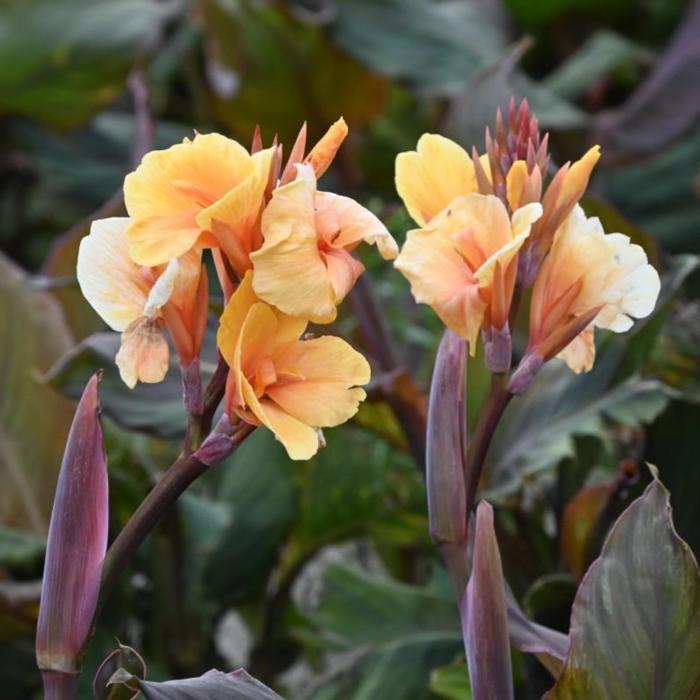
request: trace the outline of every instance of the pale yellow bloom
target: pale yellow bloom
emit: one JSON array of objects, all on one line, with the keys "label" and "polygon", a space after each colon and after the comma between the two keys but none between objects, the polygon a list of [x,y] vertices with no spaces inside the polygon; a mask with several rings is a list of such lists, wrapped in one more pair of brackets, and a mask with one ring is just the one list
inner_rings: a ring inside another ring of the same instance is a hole
[{"label": "pale yellow bloom", "polygon": [[[619,233],[605,234],[598,218],[587,218],[581,208],[577,206],[556,233],[553,244],[539,271],[533,290],[530,312],[530,348],[546,359],[558,353],[575,372],[590,371],[594,360],[593,327],[603,328],[623,333],[633,325],[633,318],[644,318],[653,311],[660,288],[659,274],[648,262],[644,249],[632,243],[628,237]],[[586,331],[580,333],[582,324]]]},{"label": "pale yellow bloom", "polygon": [[247,255],[261,244],[258,221],[270,175],[270,167],[274,149],[263,150],[251,155],[239,143],[214,133],[195,136],[171,147],[146,154],[137,169],[126,177],[124,185],[125,204],[131,219],[127,232],[130,254],[136,263],[152,267],[178,258],[194,248],[220,246],[240,274],[250,267]]},{"label": "pale yellow bloom", "polygon": [[305,320],[289,316],[259,300],[253,290],[252,273],[248,272],[227,305],[221,319],[217,340],[220,350],[230,367],[226,394],[228,412],[254,425],[263,425],[272,431],[285,448],[292,459],[309,459],[322,444],[321,428],[336,426],[354,416],[366,393],[360,387],[370,380],[370,369],[366,359],[340,338],[327,336],[306,340],[299,340],[307,325]]},{"label": "pale yellow bloom", "polygon": [[317,191],[314,171],[309,164],[299,164],[297,178],[288,184],[276,189],[262,216],[263,247],[251,255],[254,267],[253,287],[260,298],[290,315],[303,317],[318,323],[328,323],[336,317],[336,309],[365,267],[351,254],[361,242],[376,244],[384,259],[394,258],[398,251],[396,243],[376,216],[350,198]]},{"label": "pale yellow bloom", "polygon": [[149,382],[160,382],[167,372],[169,352],[167,342],[162,333],[165,311],[180,322],[186,355],[191,348],[192,358],[197,354],[204,330],[203,325],[196,317],[201,305],[202,273],[200,252],[192,251],[161,266],[149,268],[138,265],[131,259],[126,234],[130,222],[129,218],[111,218],[93,222],[89,235],[81,241],[77,265],[77,276],[83,295],[95,310],[112,329],[122,333],[122,344],[116,359],[123,380],[132,389],[138,381]]},{"label": "pale yellow bloom", "polygon": [[470,194],[453,200],[449,207],[433,218],[425,228],[410,231],[395,265],[411,282],[411,289],[416,301],[430,305],[446,325],[466,339],[470,345],[470,353],[474,353],[479,330],[483,327],[494,327],[499,330],[505,326],[511,302],[517,267],[517,253],[529,234],[532,223],[541,215],[541,206],[535,202],[515,211],[511,219],[503,203],[493,195]]}]

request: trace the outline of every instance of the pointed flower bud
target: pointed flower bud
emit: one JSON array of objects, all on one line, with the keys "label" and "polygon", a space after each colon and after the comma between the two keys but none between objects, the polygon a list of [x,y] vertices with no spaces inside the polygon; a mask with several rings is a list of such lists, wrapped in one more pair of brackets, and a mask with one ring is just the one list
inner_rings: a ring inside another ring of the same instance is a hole
[{"label": "pointed flower bud", "polygon": [[440,343],[435,363],[430,392],[427,429],[426,474],[430,531],[431,537],[437,544],[466,542],[467,533],[466,499],[464,475],[464,462],[466,419],[465,399],[466,385],[466,343],[453,331],[447,328]]},{"label": "pointed flower bud", "polygon": [[82,654],[89,636],[97,603],[108,532],[108,487],[107,464],[103,446],[103,434],[99,417],[98,374],[90,379],[78,406],[69,435],[59,476],[49,530],[36,640],[37,663],[43,674],[47,698],[69,696],[60,694],[61,689],[76,683]]}]

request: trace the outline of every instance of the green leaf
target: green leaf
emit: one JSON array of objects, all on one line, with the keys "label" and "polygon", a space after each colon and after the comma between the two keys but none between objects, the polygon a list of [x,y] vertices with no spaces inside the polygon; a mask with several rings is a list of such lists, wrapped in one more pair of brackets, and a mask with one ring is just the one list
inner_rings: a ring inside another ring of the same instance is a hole
[{"label": "green leaf", "polygon": [[470,700],[472,698],[468,673],[465,663],[461,662],[438,668],[432,672],[430,686],[432,691],[441,697],[450,700]]},{"label": "green leaf", "polygon": [[406,81],[419,89],[442,94],[458,90],[474,71],[495,61],[502,53],[505,43],[500,13],[496,10],[488,10],[484,3],[451,1],[436,3],[425,0],[385,0],[380,3],[369,0],[340,0],[336,3],[337,13],[331,26],[332,37],[336,44],[373,70],[385,75]]},{"label": "green leaf", "polygon": [[56,301],[44,292],[33,290],[26,275],[4,255],[0,254],[0,365],[2,369],[0,376],[0,482],[4,485],[0,491],[0,511],[3,515],[3,524],[44,534],[48,526],[54,488],[73,411],[72,403],[41,383],[40,377],[73,343]]},{"label": "green leaf", "polygon": [[0,525],[0,568],[5,568],[12,570],[20,568],[30,570],[36,565],[41,563],[44,555],[46,544],[46,539],[32,533],[6,527]]},{"label": "green leaf", "polygon": [[242,138],[250,138],[256,125],[261,125],[266,144],[276,132],[288,148],[302,123],[313,116],[309,123],[309,144],[320,136],[323,130],[341,115],[355,128],[369,121],[383,110],[388,84],[381,76],[372,73],[346,53],[336,50],[321,27],[298,22],[289,14],[259,3],[232,3],[221,0],[203,0],[202,7],[210,44],[208,74],[214,95],[214,110],[219,120],[228,125]]},{"label": "green leaf", "polygon": [[601,177],[602,189],[606,198],[614,204],[632,221],[656,237],[666,251],[700,253],[700,239],[697,235],[697,222],[700,215],[700,199],[697,192],[698,163],[700,159],[700,130],[696,130],[676,146],[661,150],[657,155],[641,163],[607,170]]},{"label": "green leaf", "polygon": [[155,682],[142,680],[132,675],[127,670],[119,669],[112,678],[112,682],[138,688],[146,700],[283,700],[280,696],[241,669],[230,673],[225,673],[215,670],[211,670],[199,677],[161,682]]},{"label": "green leaf", "polygon": [[667,489],[655,477],[644,493],[620,517],[607,538],[600,557],[590,568],[576,596],[571,617],[571,647],[564,669],[555,686],[546,697],[550,700],[656,698],[697,698],[700,694],[700,666],[696,663],[700,655],[700,571],[690,549],[674,530]]},{"label": "green leaf", "polygon": [[123,89],[126,76],[135,63],[144,59],[150,49],[158,40],[163,25],[177,7],[175,3],[155,3],[144,0],[63,0],[56,2],[49,0],[8,0],[0,12],[0,113],[10,113],[35,118],[54,126],[69,127],[81,124],[95,112],[113,100]]},{"label": "green leaf", "polygon": [[286,538],[297,511],[297,495],[294,488],[293,467],[284,450],[269,431],[261,429],[248,438],[227,463],[221,466],[223,477],[217,496],[218,503],[231,509],[234,515],[231,523],[220,531],[215,543],[205,562],[203,583],[207,594],[229,605],[259,591],[276,561],[279,548]]},{"label": "green leaf", "polygon": [[604,78],[620,66],[639,63],[650,63],[652,54],[634,42],[611,30],[604,29],[597,31],[571,56],[544,79],[540,84],[559,95],[571,99],[578,97],[588,88]]},{"label": "green leaf", "polygon": [[357,700],[372,700],[378,698],[385,700],[426,700],[430,697],[429,680],[432,669],[449,662],[462,650],[457,608],[448,585],[443,590],[436,587],[422,588],[401,583],[386,577],[372,576],[355,568],[333,565],[328,568],[324,576],[320,599],[317,606],[304,612],[314,628],[317,642],[328,649],[352,651],[352,664],[337,683],[337,695],[327,696]]},{"label": "green leaf", "polygon": [[510,489],[516,480],[529,477],[536,473],[554,466],[564,458],[575,455],[574,436],[590,435],[606,442],[609,438],[605,418],[632,426],[653,421],[666,406],[671,391],[662,382],[632,377],[617,386],[610,386],[617,364],[614,352],[600,353],[593,370],[589,374],[575,375],[562,363],[552,361],[545,366],[529,391],[511,405],[496,434],[490,456],[489,490],[501,491]]}]

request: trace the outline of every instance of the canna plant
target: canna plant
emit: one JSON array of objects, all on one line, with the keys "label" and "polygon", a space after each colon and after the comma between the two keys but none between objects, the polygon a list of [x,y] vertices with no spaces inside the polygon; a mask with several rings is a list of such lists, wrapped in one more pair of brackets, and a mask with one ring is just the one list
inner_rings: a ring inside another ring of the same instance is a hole
[{"label": "canna plant", "polygon": [[[666,634],[686,654],[700,654],[700,578],[693,556],[672,528],[667,493],[654,472],[649,488],[620,518],[578,591],[569,636],[530,621],[521,611],[505,580],[491,504],[475,503],[489,448],[510,401],[527,392],[545,363],[563,361],[574,373],[587,373],[595,364],[595,328],[621,333],[654,310],[661,282],[642,248],[620,233],[606,233],[597,219],[587,217],[579,204],[600,154],[597,146],[551,175],[548,142],[526,104],[511,103],[507,119],[497,112],[495,133],[486,132],[485,153],[468,152],[441,135],[422,135],[416,150],[397,156],[396,188],[415,224],[401,251],[379,218],[350,198],[317,189],[348,131],[340,118],[308,153],[304,126],[285,161],[280,143],[264,148],[257,130],[250,150],[219,134],[198,135],[166,150],[149,153],[123,184],[128,217],[96,221],[79,247],[78,280],[85,298],[122,339],[115,361],[126,386],[163,381],[173,345],[179,361],[188,424],[181,453],[107,548],[107,470],[99,422],[98,377],[91,379],[77,410],[57,488],[48,547],[36,649],[47,698],[74,699],[83,656],[102,604],[133,553],[192,482],[228,457],[257,429],[270,431],[294,460],[307,460],[325,446],[323,431],[352,419],[365,397],[372,370],[366,358],[341,337],[307,332],[310,324],[329,324],[356,283],[354,308],[380,369],[399,376],[382,317],[361,277],[364,268],[353,252],[362,242],[371,244],[409,280],[416,301],[430,305],[446,327],[436,358],[426,415],[419,390],[411,384],[412,403],[398,380],[384,391],[415,452],[424,451],[430,534],[441,555],[453,585],[474,700],[514,698],[510,645],[535,655],[555,679],[548,698],[700,698],[700,675],[654,649],[653,636]],[[228,674],[212,670],[198,678],[158,683],[145,680],[146,666],[135,651],[120,645],[96,671],[95,697],[276,699],[280,696],[241,670]],[[474,356],[481,342],[492,385],[471,434],[467,435],[466,396],[468,356]],[[200,359],[210,307],[210,276],[225,304],[218,320],[216,369],[205,386]],[[641,641],[631,658],[622,637],[605,631],[607,615],[622,616]],[[596,650],[601,638],[618,663],[604,664]],[[651,544],[637,557],[638,537],[647,531]],[[637,603],[614,592],[612,609],[606,597],[620,585]],[[636,663],[651,664],[654,670],[634,675]],[[529,333],[523,343],[514,332],[523,322]],[[649,615],[634,614],[633,606],[647,606]],[[621,564],[636,578],[622,581]],[[655,572],[655,555],[664,567]]]},{"label": "canna plant", "polygon": [[[169,337],[181,365],[183,401],[189,417],[183,450],[107,549],[107,469],[99,420],[98,376],[89,381],[76,413],[55,498],[36,647],[47,698],[75,698],[78,675],[96,615],[130,557],[187,487],[200,475],[230,455],[257,427],[270,430],[294,459],[310,459],[324,444],[323,430],[346,422],[357,412],[371,374],[367,360],[342,338],[326,335],[311,338],[306,325],[328,323],[365,268],[351,253],[363,241],[376,244],[384,258],[394,258],[399,250],[380,220],[351,199],[318,190],[317,179],[327,170],[348,130],[340,118],[307,154],[304,126],[285,163],[280,143],[264,149],[257,131],[250,151],[220,134],[197,135],[165,150],[148,153],[123,185],[128,217],[96,220],[79,247],[77,278],[85,298],[110,327],[122,334],[115,361],[125,385],[162,382],[169,368]],[[217,333],[218,365],[207,386],[203,386],[200,357],[209,311],[208,254],[225,304]],[[269,698],[278,696],[241,672],[231,676],[213,672],[192,684],[198,697]],[[169,691],[138,684],[112,663],[99,669],[96,695],[108,697],[110,684],[121,683],[148,697],[167,697]]]}]

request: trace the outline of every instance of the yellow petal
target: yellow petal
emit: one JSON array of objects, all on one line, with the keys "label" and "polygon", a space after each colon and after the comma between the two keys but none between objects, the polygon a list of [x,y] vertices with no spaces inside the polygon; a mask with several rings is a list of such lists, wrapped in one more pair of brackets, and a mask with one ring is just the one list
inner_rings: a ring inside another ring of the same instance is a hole
[{"label": "yellow petal", "polygon": [[138,168],[126,177],[124,185],[125,204],[132,220],[127,233],[132,257],[139,264],[151,266],[162,264],[182,255],[195,245],[202,231],[194,219],[198,213],[234,188],[252,171],[251,158],[245,149],[237,143],[218,134],[196,135],[193,141],[187,140],[168,149],[147,153]]},{"label": "yellow petal", "polygon": [[315,178],[304,170],[305,166],[298,166],[300,178],[276,190],[262,217],[262,228],[265,241],[262,248],[250,256],[254,266],[253,288],[261,299],[277,307],[287,314],[304,317],[318,323],[328,323],[336,317],[336,302],[328,271],[319,251],[314,214]]},{"label": "yellow petal", "polygon": [[524,194],[528,176],[527,163],[522,160],[517,160],[509,169],[506,180],[507,192],[507,199],[512,210],[519,208],[523,202]]},{"label": "yellow petal", "polygon": [[[264,193],[268,182],[274,149],[270,148],[254,154],[250,159],[251,169],[248,175],[235,187],[210,206],[200,212],[196,219],[199,226],[214,233],[220,245],[234,263],[240,256],[239,249],[243,250],[245,254],[249,254],[259,247],[260,243],[254,231],[264,200]],[[218,228],[214,226],[214,222],[221,224]],[[246,270],[237,270],[242,275]]]},{"label": "yellow petal", "polygon": [[141,268],[130,259],[125,232],[129,222],[129,218],[114,218],[97,220],[91,225],[90,234],[81,240],[77,263],[77,277],[83,295],[95,310],[113,330],[124,331],[131,323],[142,315],[148,296],[151,284],[141,272]]},{"label": "yellow petal", "polygon": [[413,295],[417,302],[429,304],[440,317],[445,324],[470,342],[470,351],[475,352],[475,344],[484,315],[486,305],[479,295],[478,283],[449,237],[450,229],[426,229],[409,231],[405,244],[394,264],[410,282]]},{"label": "yellow petal", "polygon": [[234,367],[235,363],[234,355],[242,328],[248,314],[253,305],[259,301],[252,287],[252,273],[248,272],[227,304],[221,317],[217,337],[217,345],[222,355],[230,367]]},{"label": "yellow petal", "polygon": [[285,448],[291,460],[307,460],[315,455],[321,445],[319,431],[290,415],[272,401],[264,398],[259,404],[260,415],[265,418],[260,421],[272,431]]},{"label": "yellow petal", "polygon": [[475,273],[475,277],[482,287],[487,287],[492,284],[496,262],[500,263],[502,269],[505,270],[516,255],[530,233],[532,224],[542,215],[542,206],[538,203],[532,203],[518,209],[513,215],[511,231],[512,239],[492,254],[480,267]]},{"label": "yellow petal", "polygon": [[346,123],[342,117],[333,124],[313,148],[305,160],[312,166],[318,180],[325,172],[334,159],[337,152],[348,133],[348,128]]},{"label": "yellow petal", "polygon": [[382,222],[371,212],[351,198],[325,192],[317,192],[315,199],[316,214],[315,219],[318,232],[321,238],[329,242],[333,242],[334,247],[342,247],[351,250],[358,244],[363,241],[369,244],[376,244],[379,251],[384,259],[394,259],[398,253],[398,246]]},{"label": "yellow petal", "polygon": [[396,160],[396,188],[412,218],[421,226],[425,225],[438,213],[447,207],[456,197],[476,192],[478,188],[471,158],[460,146],[446,138],[433,134],[424,134],[419,140],[416,151],[407,152],[399,154]]},{"label": "yellow petal", "polygon": [[145,318],[136,319],[122,334],[121,345],[115,360],[122,379],[129,388],[133,389],[138,381],[146,383],[156,383],[161,381],[167,373],[169,360],[169,350],[167,342],[161,331],[158,320]]},{"label": "yellow petal", "polygon": [[571,370],[577,374],[590,371],[593,366],[595,358],[594,327],[592,323],[556,356],[565,361]]}]

